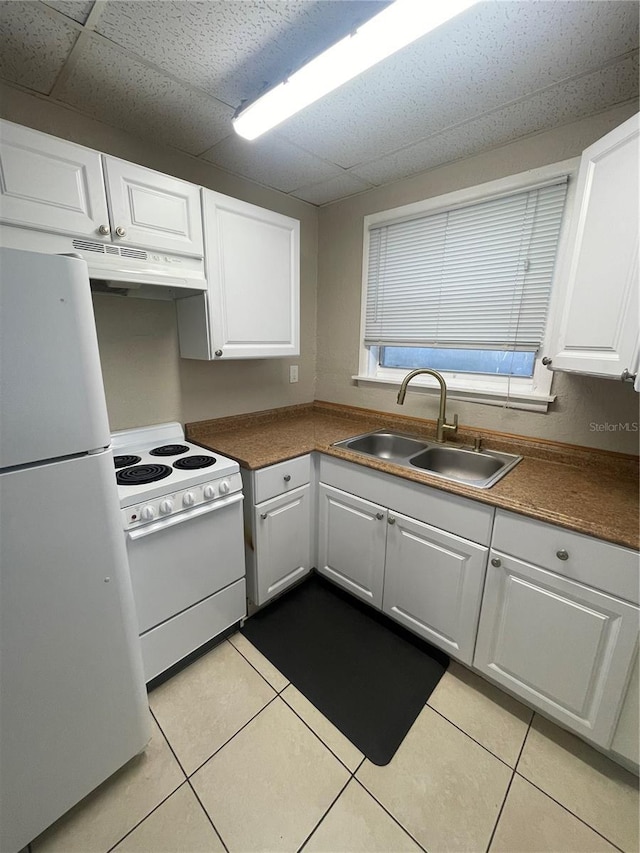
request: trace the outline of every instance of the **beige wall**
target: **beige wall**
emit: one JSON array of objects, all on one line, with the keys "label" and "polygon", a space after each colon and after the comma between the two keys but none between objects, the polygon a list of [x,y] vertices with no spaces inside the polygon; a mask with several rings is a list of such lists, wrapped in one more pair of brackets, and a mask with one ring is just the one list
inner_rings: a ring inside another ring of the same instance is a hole
[{"label": "beige wall", "polygon": [[[599,115],[330,205],[319,211],[312,206],[224,172],[194,158],[142,140],[40,98],[0,84],[0,113],[2,117],[153,168],[301,219],[301,357],[294,359],[207,363],[179,358],[174,303],[96,295],[94,304],[111,426],[115,429],[174,419],[182,422],[305,402],[314,398],[397,412],[394,392],[354,387],[351,378],[358,366],[363,216],[369,214],[571,157],[633,113],[636,106],[627,104]],[[558,399],[547,416],[475,404],[454,403],[450,409],[459,413],[461,423],[636,453],[638,434],[615,430],[593,431],[591,425],[638,422],[638,397],[628,385],[610,381],[557,375],[553,387]],[[403,413],[434,416],[434,403],[422,395],[408,393]],[[299,384],[288,384],[289,364],[299,363]]]},{"label": "beige wall", "polygon": [[[426,172],[321,208],[319,218],[317,399],[405,414],[435,418],[438,406],[434,398],[408,392],[404,408],[398,409],[393,390],[356,386],[350,377],[358,373],[362,266],[363,220],[365,215],[446,193],[577,156],[586,147],[637,111],[637,104],[625,104],[598,115],[500,147],[476,156]],[[450,412],[458,412],[462,424],[633,453],[638,453],[638,432],[594,428],[592,424],[638,424],[638,397],[629,383],[555,374],[552,391],[558,398],[546,414],[525,412],[492,406],[454,401],[449,406]]]},{"label": "beige wall", "polygon": [[[120,429],[168,420],[189,421],[311,401],[314,397],[315,377],[317,255],[317,207],[227,173],[193,157],[142,140],[33,95],[0,84],[0,115],[4,118],[146,166],[301,220],[301,355],[296,358],[207,363],[179,358],[175,305],[170,302],[95,294],[94,306],[111,429]],[[299,383],[289,384],[289,364],[299,364]]]}]

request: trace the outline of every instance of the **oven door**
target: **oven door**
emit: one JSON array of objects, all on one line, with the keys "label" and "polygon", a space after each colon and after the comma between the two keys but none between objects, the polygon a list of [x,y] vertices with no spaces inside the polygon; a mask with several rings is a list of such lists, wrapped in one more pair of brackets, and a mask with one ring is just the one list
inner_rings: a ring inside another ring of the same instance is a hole
[{"label": "oven door", "polygon": [[127,545],[134,596],[141,634],[192,606],[245,575],[242,508],[243,494],[239,493],[127,532]]}]

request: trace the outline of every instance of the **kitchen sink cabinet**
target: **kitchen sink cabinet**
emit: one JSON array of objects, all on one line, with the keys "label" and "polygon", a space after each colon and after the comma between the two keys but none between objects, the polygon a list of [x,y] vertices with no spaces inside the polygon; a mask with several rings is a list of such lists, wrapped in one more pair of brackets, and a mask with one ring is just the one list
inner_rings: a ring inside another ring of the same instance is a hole
[{"label": "kitchen sink cabinet", "polygon": [[553,344],[552,369],[616,378],[637,372],[640,323],[638,319],[638,253],[640,224],[638,192],[640,160],[640,115],[636,115],[583,151],[576,189],[576,204],[568,235],[569,251],[558,278],[566,289],[564,309]]},{"label": "kitchen sink cabinet", "polygon": [[[474,664],[479,671],[553,719],[605,750],[610,748],[638,643],[637,556],[633,551],[498,510],[480,614]],[[635,571],[635,601],[625,600],[618,595],[634,591],[627,582]],[[620,736],[626,753],[633,750],[625,733]],[[567,545],[552,553],[557,544]]]},{"label": "kitchen sink cabinet", "polygon": [[310,572],[312,565],[311,557],[313,536],[312,524],[313,500],[311,460],[308,455],[252,472],[243,470],[243,486],[245,494],[245,525],[247,584],[247,595],[253,605],[262,606]]},{"label": "kitchen sink cabinet", "polygon": [[318,572],[349,592],[378,609],[382,608],[384,576],[387,513],[384,507],[321,483],[319,487],[318,540]]},{"label": "kitchen sink cabinet", "polygon": [[472,662],[488,549],[464,539],[402,515],[389,512],[387,532],[383,612],[434,645],[467,664]]},{"label": "kitchen sink cabinet", "polygon": [[[402,504],[402,484],[397,493],[390,491],[384,504],[371,501],[367,486],[375,493],[386,476],[354,470],[354,486],[361,486],[356,495],[325,483],[319,485],[319,548],[318,571],[341,587],[385,613],[408,629],[462,661],[471,664],[486,564],[487,547],[398,512],[395,507]],[[345,474],[344,467],[332,460],[321,465],[322,476],[335,482]],[[437,507],[439,495],[430,495]],[[461,518],[456,518],[453,523],[457,528]],[[410,495],[405,495],[408,504],[412,504]]]},{"label": "kitchen sink cabinet", "polygon": [[612,751],[617,756],[631,769],[638,775],[640,765],[640,747],[639,743],[640,721],[640,694],[639,661],[638,649],[636,648],[635,660],[614,734],[611,746]]},{"label": "kitchen sink cabinet", "polygon": [[300,225],[298,220],[204,189],[203,193],[206,269],[209,293],[182,300],[177,305],[181,356],[188,358],[214,360],[299,356],[299,309]]},{"label": "kitchen sink cabinet", "polygon": [[1,125],[0,163],[3,179],[1,186],[1,220],[8,225],[72,236],[83,242],[82,250],[91,251],[91,243],[101,252],[104,245],[134,246],[154,251],[203,257],[203,245],[200,188],[192,184],[43,133],[2,120]]}]

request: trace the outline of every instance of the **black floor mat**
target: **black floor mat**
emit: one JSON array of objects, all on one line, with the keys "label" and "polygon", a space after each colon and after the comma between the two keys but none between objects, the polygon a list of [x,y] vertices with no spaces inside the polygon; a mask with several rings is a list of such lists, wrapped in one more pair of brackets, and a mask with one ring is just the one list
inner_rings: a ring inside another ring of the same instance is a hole
[{"label": "black floor mat", "polygon": [[389,762],[448,666],[449,656],[416,637],[366,605],[361,603],[318,576],[314,576],[247,620],[241,632],[375,765],[384,765]]}]

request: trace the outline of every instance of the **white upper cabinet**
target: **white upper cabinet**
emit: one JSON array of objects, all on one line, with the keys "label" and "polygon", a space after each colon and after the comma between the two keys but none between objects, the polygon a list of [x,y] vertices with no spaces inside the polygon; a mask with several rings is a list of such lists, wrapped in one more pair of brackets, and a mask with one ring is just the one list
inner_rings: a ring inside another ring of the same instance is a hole
[{"label": "white upper cabinet", "polygon": [[101,226],[110,227],[100,154],[90,149],[4,121],[0,125],[0,219],[7,224],[82,237],[99,237]]},{"label": "white upper cabinet", "polygon": [[299,310],[300,224],[298,220],[204,189],[203,198],[206,273],[209,289],[205,315],[202,310],[203,297],[182,300],[178,307],[181,355],[188,358],[211,359],[239,359],[294,356],[299,354]]},{"label": "white upper cabinet", "polygon": [[639,181],[639,156],[640,116],[636,115],[584,151],[582,156],[576,191],[576,205],[571,223],[568,244],[571,248],[559,278],[567,288],[564,309],[553,349],[552,364],[554,369],[620,379],[625,371],[637,373],[639,329],[638,311]]},{"label": "white upper cabinet", "polygon": [[156,251],[203,257],[203,240],[199,186],[97,152],[76,144],[7,122],[1,122],[0,166],[1,220],[7,224],[85,239],[100,243],[130,245]]},{"label": "white upper cabinet", "polygon": [[111,237],[115,242],[130,243],[161,251],[198,256],[203,256],[203,238],[199,187],[183,181],[113,157],[103,156],[111,224]]}]

